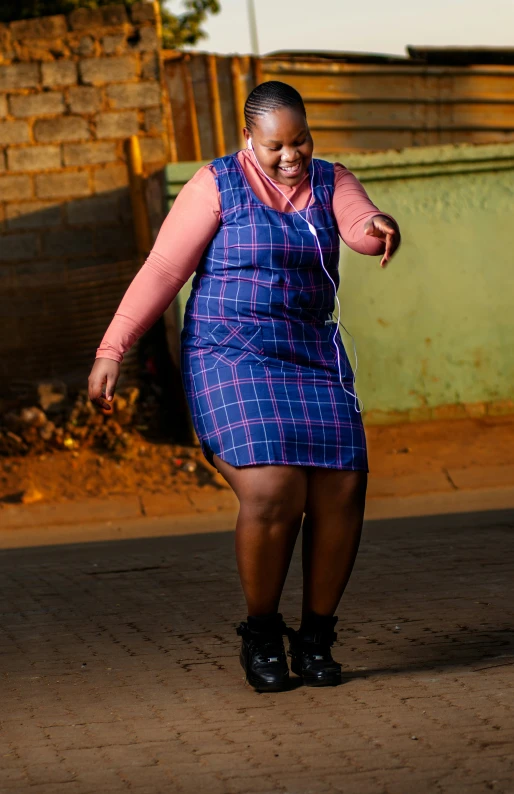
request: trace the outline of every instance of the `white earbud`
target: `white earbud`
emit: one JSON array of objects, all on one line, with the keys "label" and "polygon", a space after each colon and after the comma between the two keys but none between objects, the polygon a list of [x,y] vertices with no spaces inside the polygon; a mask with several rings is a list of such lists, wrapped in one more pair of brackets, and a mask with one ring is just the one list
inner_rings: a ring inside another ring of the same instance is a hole
[{"label": "white earbud", "polygon": [[251,150],[253,150],[252,140],[250,136],[247,140],[247,148]]}]

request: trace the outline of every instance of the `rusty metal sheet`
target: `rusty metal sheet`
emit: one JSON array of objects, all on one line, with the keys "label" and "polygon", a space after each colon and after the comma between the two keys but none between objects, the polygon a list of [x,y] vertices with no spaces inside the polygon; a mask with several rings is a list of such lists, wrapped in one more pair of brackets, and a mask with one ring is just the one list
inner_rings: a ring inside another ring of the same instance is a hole
[{"label": "rusty metal sheet", "polygon": [[194,146],[194,139],[190,109],[185,82],[186,76],[189,72],[185,59],[181,58],[166,61],[166,78],[175,133],[178,161],[197,160]]},{"label": "rusty metal sheet", "polygon": [[211,159],[216,156],[213,125],[213,114],[210,101],[206,55],[202,54],[200,55],[192,56],[189,62],[189,66],[193,81],[193,87],[197,113],[201,147],[201,155],[200,159]]},{"label": "rusty metal sheet", "polygon": [[[326,60],[349,63],[382,64],[386,63],[393,64],[412,64],[413,57],[376,53],[370,53],[350,51],[304,50],[280,50],[271,52],[266,54],[265,58],[275,58],[307,61],[314,60]],[[419,59],[419,63],[424,63],[424,59]]]},{"label": "rusty metal sheet", "polygon": [[231,66],[233,59],[218,57],[216,58],[217,64],[219,88],[221,99],[221,106],[222,120],[225,137],[226,152],[230,153],[239,150],[240,146],[239,126],[235,106],[233,79]]},{"label": "rusty metal sheet", "polygon": [[404,148],[415,145],[413,138],[415,132],[404,130],[384,131],[379,129],[373,130],[341,130],[337,131],[327,130],[315,130],[315,156],[322,156],[335,153],[370,151],[395,148]]},{"label": "rusty metal sheet", "polygon": [[514,65],[514,47],[470,47],[448,46],[444,47],[430,46],[410,46],[406,48],[411,57],[432,64],[448,65],[505,64]]}]

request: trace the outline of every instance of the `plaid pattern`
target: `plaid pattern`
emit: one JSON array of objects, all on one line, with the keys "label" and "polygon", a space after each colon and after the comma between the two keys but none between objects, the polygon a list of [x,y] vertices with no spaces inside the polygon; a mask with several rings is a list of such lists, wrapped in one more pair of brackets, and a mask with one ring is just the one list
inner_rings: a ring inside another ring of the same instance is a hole
[{"label": "plaid pattern", "polygon": [[[367,470],[366,444],[361,418],[355,409],[355,401],[340,385],[334,340],[334,326],[330,321],[334,306],[333,288],[321,266],[316,241],[308,229],[306,218],[316,226],[326,268],[338,286],[339,238],[331,207],[334,184],[333,164],[319,160],[312,160],[314,202],[298,215],[275,210],[257,200],[235,155],[214,160],[222,211],[221,223],[198,268],[186,309],[182,343],[182,367],[184,383],[196,431],[208,460],[213,453],[234,466],[277,464]],[[336,337],[346,389],[353,392],[351,369],[339,333]]]}]

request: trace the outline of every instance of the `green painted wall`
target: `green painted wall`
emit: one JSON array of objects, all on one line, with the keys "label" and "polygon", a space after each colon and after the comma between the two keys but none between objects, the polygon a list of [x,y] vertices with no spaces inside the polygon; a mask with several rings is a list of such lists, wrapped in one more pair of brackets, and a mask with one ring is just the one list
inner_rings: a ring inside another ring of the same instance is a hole
[{"label": "green painted wall", "polygon": [[[343,322],[356,339],[359,364],[357,385],[366,412],[404,412],[450,404],[505,401],[512,398],[514,378],[514,265],[512,234],[514,227],[514,144],[430,147],[359,155],[339,155],[329,158],[342,162],[359,176],[377,207],[395,216],[402,230],[403,246],[389,267],[381,271],[378,259],[361,256],[342,246],[340,295]],[[167,166],[168,196],[170,200],[199,166],[197,162]],[[187,297],[187,286],[179,300],[179,308]],[[346,347],[353,361],[352,346],[345,337]]]}]

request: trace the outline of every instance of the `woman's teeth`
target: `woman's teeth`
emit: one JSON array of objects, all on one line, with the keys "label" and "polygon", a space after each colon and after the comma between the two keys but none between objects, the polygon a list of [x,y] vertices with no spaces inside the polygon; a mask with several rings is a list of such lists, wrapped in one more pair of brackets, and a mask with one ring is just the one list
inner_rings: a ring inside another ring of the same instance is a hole
[{"label": "woman's teeth", "polygon": [[289,175],[293,175],[297,173],[300,169],[300,163],[297,164],[293,166],[291,166],[285,167],[287,166],[279,166],[280,170],[281,170]]}]

